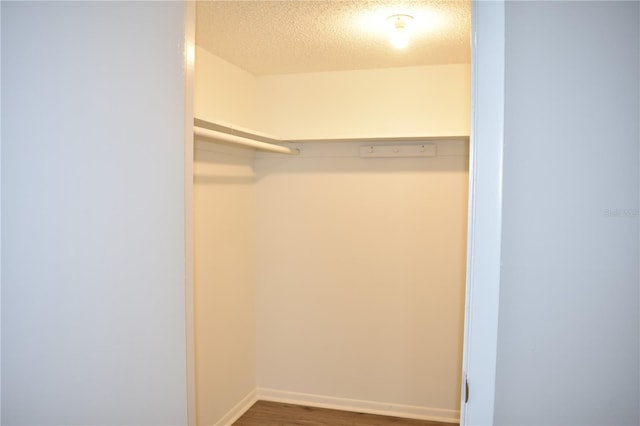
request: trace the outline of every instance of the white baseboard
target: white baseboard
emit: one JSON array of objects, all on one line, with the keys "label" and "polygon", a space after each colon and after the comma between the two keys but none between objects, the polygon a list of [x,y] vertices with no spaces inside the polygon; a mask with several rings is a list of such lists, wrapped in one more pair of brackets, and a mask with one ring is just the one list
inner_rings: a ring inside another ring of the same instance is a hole
[{"label": "white baseboard", "polygon": [[228,412],[219,420],[215,424],[215,426],[230,426],[237,420],[258,400],[257,395],[257,391],[258,390],[254,389],[239,402]]},{"label": "white baseboard", "polygon": [[400,417],[424,420],[452,423],[458,423],[460,415],[458,410],[441,409],[418,406],[402,405],[398,404],[359,400],[318,395],[261,388],[257,388],[256,393],[257,399],[261,400],[294,404],[333,409],[351,411],[372,414]]}]

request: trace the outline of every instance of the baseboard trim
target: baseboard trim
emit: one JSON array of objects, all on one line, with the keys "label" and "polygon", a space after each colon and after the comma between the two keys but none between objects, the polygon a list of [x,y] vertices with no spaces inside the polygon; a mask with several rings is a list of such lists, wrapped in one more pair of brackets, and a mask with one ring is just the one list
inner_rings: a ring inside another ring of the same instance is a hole
[{"label": "baseboard trim", "polygon": [[294,392],[263,388],[256,388],[256,396],[258,400],[288,403],[316,407],[352,411],[372,414],[392,416],[449,423],[458,423],[460,415],[458,410],[441,409],[418,406],[414,406],[334,397]]},{"label": "baseboard trim", "polygon": [[258,399],[257,394],[257,390],[255,389],[249,393],[218,421],[215,424],[215,426],[230,426],[242,416]]}]

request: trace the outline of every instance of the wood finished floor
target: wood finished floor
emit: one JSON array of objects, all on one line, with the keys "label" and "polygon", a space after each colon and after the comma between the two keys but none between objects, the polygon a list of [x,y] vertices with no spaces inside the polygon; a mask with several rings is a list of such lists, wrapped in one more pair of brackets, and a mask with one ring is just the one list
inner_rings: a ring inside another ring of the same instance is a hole
[{"label": "wood finished floor", "polygon": [[258,401],[239,419],[232,426],[455,426],[451,423],[444,423],[375,415],[329,409],[311,407],[282,403],[262,401]]}]

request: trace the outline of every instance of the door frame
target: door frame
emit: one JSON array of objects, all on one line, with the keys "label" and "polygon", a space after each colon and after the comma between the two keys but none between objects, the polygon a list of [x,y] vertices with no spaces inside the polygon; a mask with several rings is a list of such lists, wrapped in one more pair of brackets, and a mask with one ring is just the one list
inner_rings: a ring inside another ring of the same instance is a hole
[{"label": "door frame", "polygon": [[[494,421],[494,413],[500,281],[502,205],[502,186],[504,121],[505,45],[505,0],[472,0],[471,114],[467,264],[463,360],[461,391],[460,425],[491,425]],[[188,425],[196,425],[195,352],[193,313],[193,266],[192,193],[193,165],[192,161],[193,143],[193,54],[195,47],[195,2],[185,1],[185,50],[184,54],[185,94],[185,165],[184,169],[185,201],[185,282],[187,339],[186,343],[187,361],[186,367]],[[465,402],[466,386],[468,382],[470,392],[469,401]]]},{"label": "door frame", "polygon": [[196,1],[184,1],[184,48],[183,57],[184,95],[184,199],[185,225],[184,229],[185,271],[185,328],[186,362],[185,368],[187,393],[186,397],[187,407],[186,418],[188,426],[197,426],[195,344],[195,332],[194,311],[195,307],[194,284],[194,252],[193,205],[193,187],[194,165],[193,157],[194,147],[194,83],[196,22]]},{"label": "door frame", "polygon": [[504,128],[505,68],[505,0],[484,1],[472,0],[472,10],[471,113],[467,268],[461,407],[461,425],[493,425],[494,419],[501,257],[502,209],[502,183]]}]

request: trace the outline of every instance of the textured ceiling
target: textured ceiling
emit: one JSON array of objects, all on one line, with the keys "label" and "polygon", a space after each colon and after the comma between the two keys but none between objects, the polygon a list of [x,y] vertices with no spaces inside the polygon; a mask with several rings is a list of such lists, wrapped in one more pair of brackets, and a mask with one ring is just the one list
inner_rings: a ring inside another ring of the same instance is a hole
[{"label": "textured ceiling", "polygon": [[[383,0],[343,0],[231,1],[210,0],[197,2],[197,44],[212,53],[256,75],[428,65],[470,63],[470,0],[447,1],[437,0],[405,1]],[[410,45],[404,50],[396,50],[389,45],[387,17],[394,14],[408,14],[413,16]]]}]

